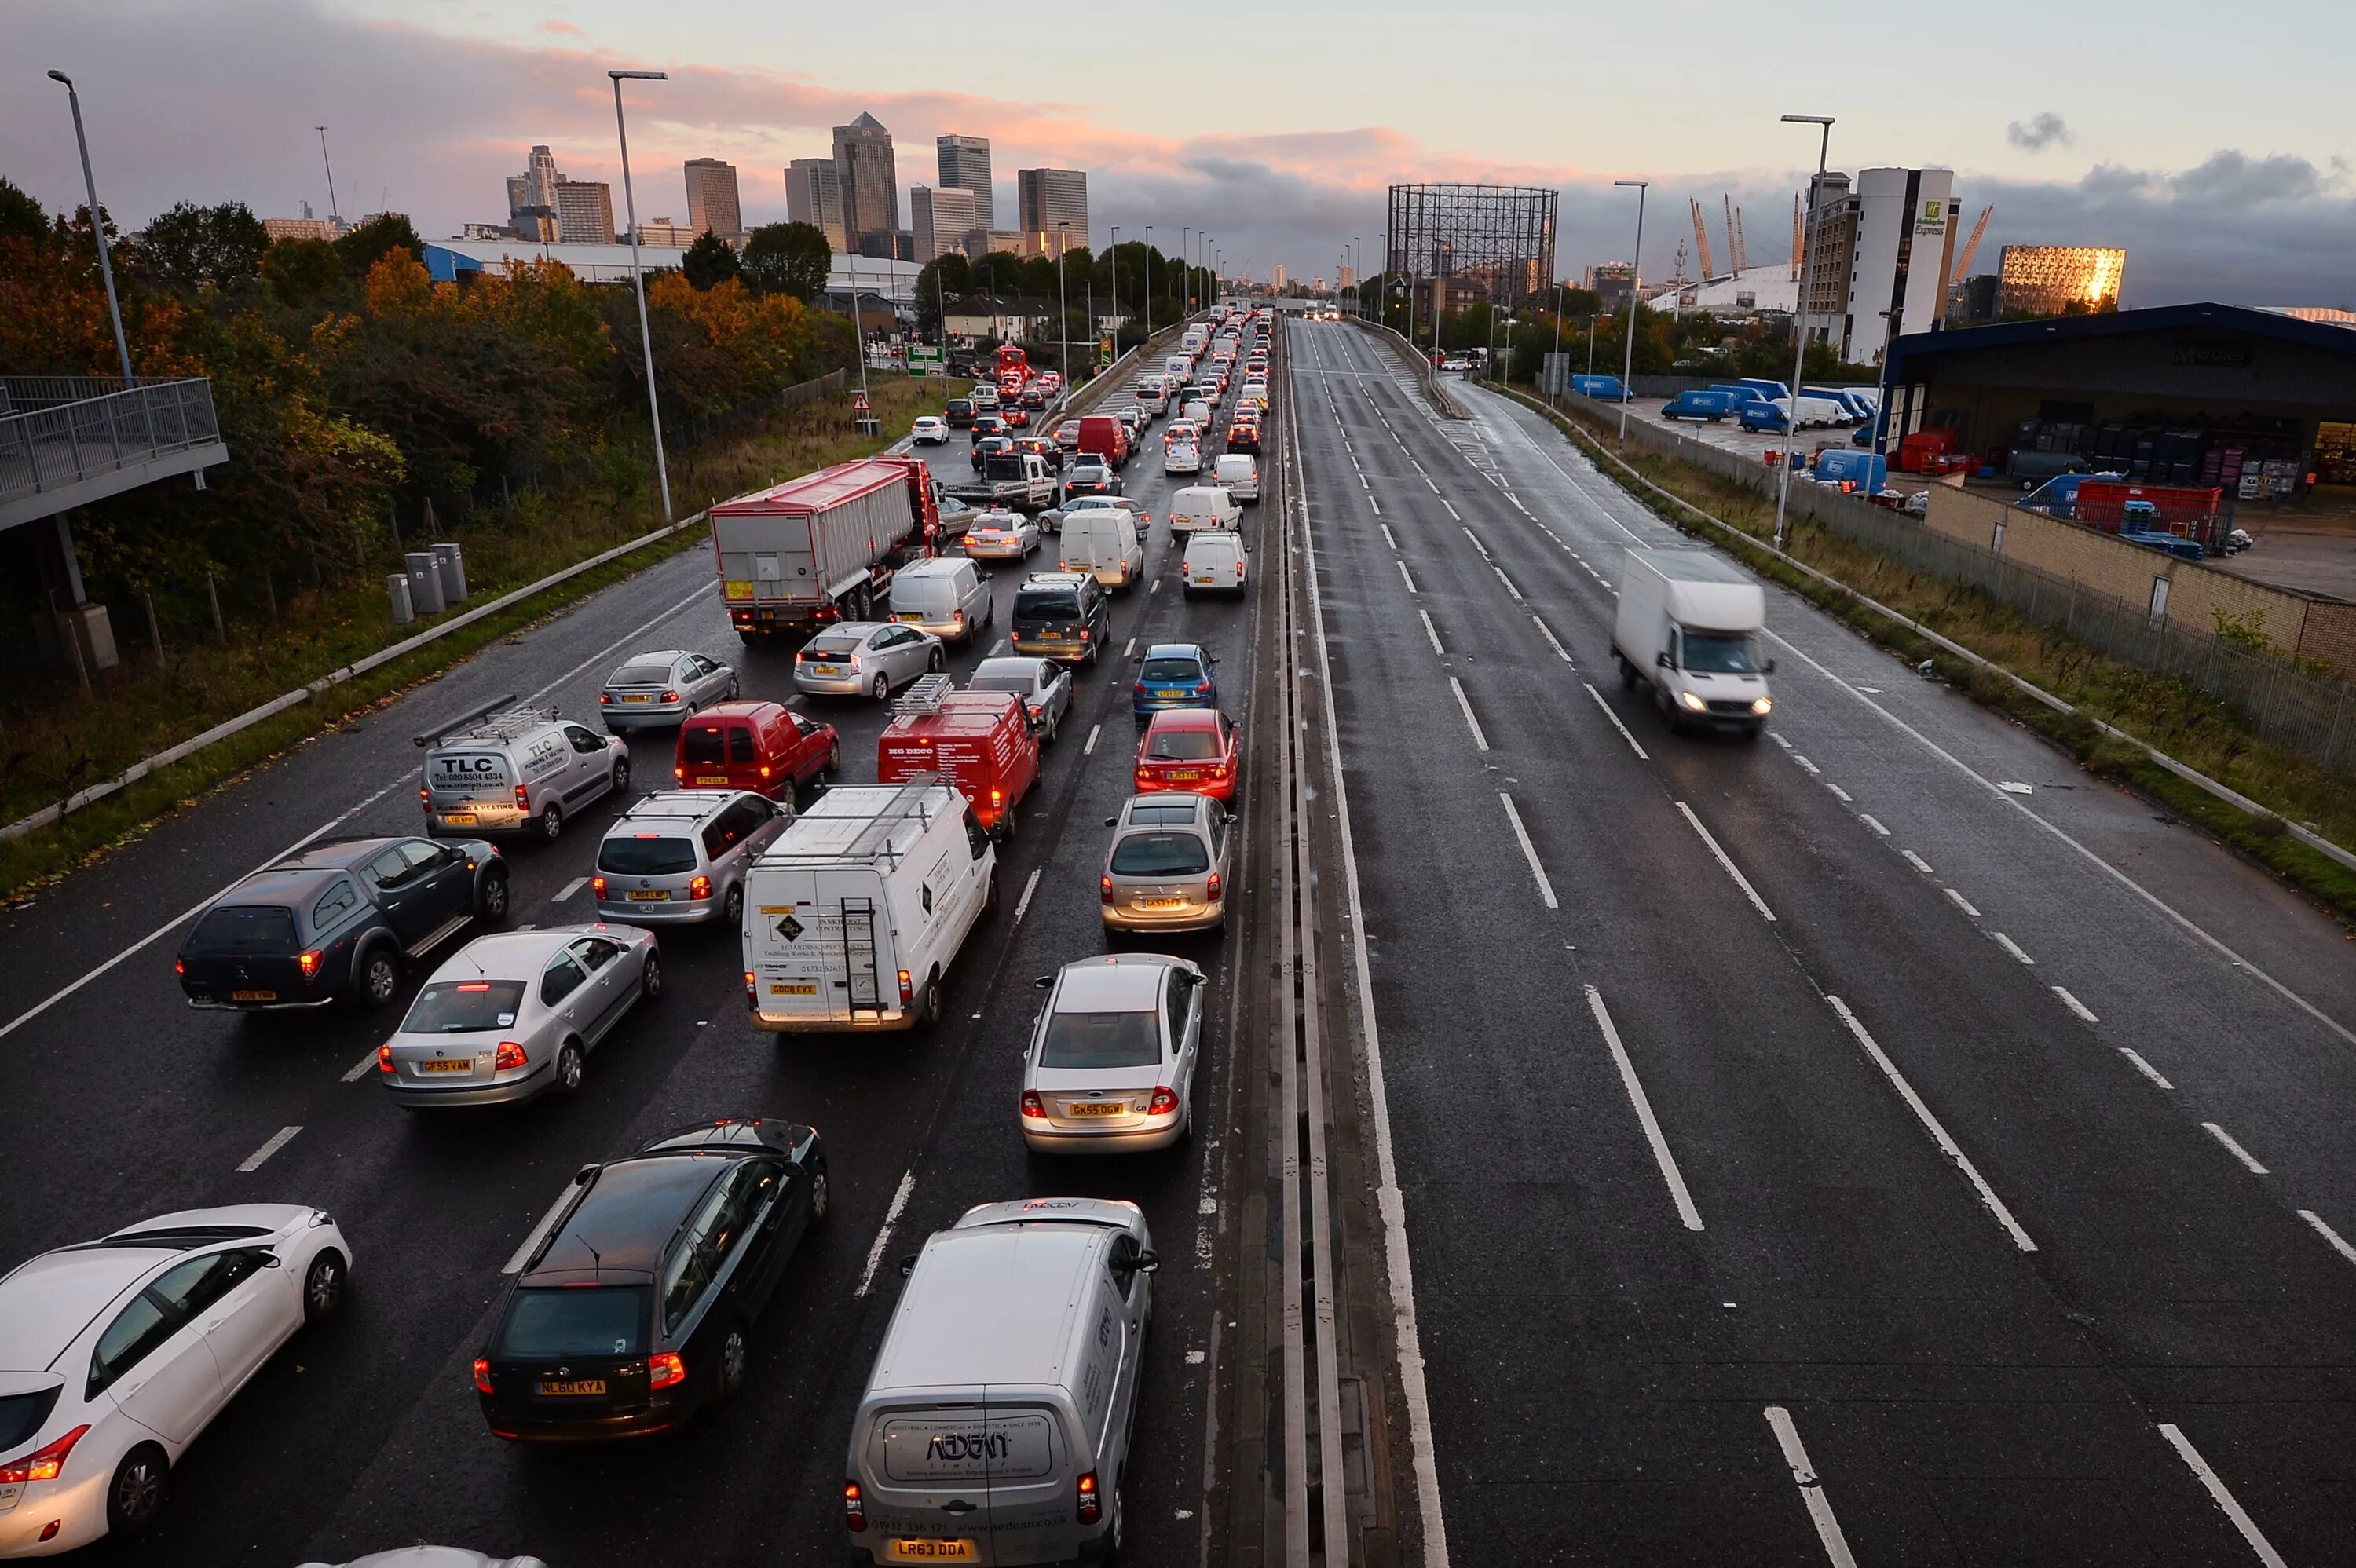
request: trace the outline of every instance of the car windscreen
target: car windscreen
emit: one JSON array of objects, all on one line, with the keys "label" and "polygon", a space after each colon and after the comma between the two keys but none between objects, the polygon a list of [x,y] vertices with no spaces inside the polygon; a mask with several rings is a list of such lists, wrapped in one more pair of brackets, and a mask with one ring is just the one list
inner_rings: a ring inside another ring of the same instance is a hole
[{"label": "car windscreen", "polygon": [[612,686],[659,686],[668,684],[672,677],[670,665],[659,663],[644,663],[626,666],[616,673],[607,683]]},{"label": "car windscreen", "polygon": [[1148,742],[1146,753],[1149,760],[1192,761],[1206,760],[1218,756],[1220,750],[1218,736],[1209,730],[1184,729],[1165,731],[1153,735]]},{"label": "car windscreen", "polygon": [[1120,1068],[1158,1064],[1162,1059],[1158,1015],[1154,1010],[1052,1014],[1048,1019],[1038,1064],[1044,1068],[1080,1069]]},{"label": "car windscreen", "polygon": [[293,911],[279,906],[223,906],[207,912],[190,934],[185,950],[192,954],[219,955],[291,952],[297,944]]},{"label": "car windscreen", "polygon": [[52,1388],[0,1396],[0,1453],[12,1451],[28,1441],[37,1434],[55,1405],[61,1391]]},{"label": "car windscreen", "polygon": [[648,876],[689,872],[696,869],[697,857],[693,841],[686,837],[649,835],[608,837],[601,844],[596,869],[609,874]]},{"label": "car windscreen", "polygon": [[1201,669],[1194,660],[1182,657],[1149,658],[1143,666],[1141,677],[1145,681],[1170,683],[1180,682],[1194,683],[1201,678]]},{"label": "car windscreen", "polygon": [[525,989],[523,982],[478,979],[432,982],[421,990],[401,1027],[403,1033],[432,1034],[482,1031],[508,1028],[515,1022]]},{"label": "car windscreen", "polygon": [[1080,619],[1076,595],[1068,591],[1021,591],[1017,594],[1012,614],[1018,623],[1070,622]]},{"label": "car windscreen", "polygon": [[638,1353],[644,1346],[648,1291],[643,1288],[519,1288],[492,1346],[494,1354],[506,1359],[536,1360],[547,1358],[624,1356]]},{"label": "car windscreen", "polygon": [[1179,833],[1137,833],[1122,837],[1117,844],[1111,859],[1111,870],[1119,875],[1142,877],[1196,875],[1210,869],[1208,852],[1201,838],[1190,832]]},{"label": "car windscreen", "polygon": [[1761,664],[1756,639],[1748,634],[1717,635],[1687,631],[1682,634],[1682,668],[1697,673],[1759,674]]}]

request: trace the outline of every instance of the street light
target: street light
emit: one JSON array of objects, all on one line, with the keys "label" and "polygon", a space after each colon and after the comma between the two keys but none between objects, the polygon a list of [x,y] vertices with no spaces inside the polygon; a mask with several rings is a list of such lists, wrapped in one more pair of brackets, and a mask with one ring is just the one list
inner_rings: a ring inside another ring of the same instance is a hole
[{"label": "street light", "polygon": [[1059,221],[1057,225],[1059,239],[1057,263],[1059,296],[1059,327],[1062,343],[1062,370],[1064,384],[1067,389],[1071,384],[1069,359],[1068,309],[1067,287],[1066,282],[1066,260],[1068,251],[1068,221]]},{"label": "street light", "polygon": [[1153,330],[1153,307],[1155,300],[1153,279],[1153,264],[1155,253],[1151,244],[1151,224],[1143,226],[1143,240],[1146,250],[1145,262],[1148,274],[1147,287],[1144,297],[1146,319],[1144,324],[1146,335],[1150,338]]},{"label": "street light", "polygon": [[[1113,347],[1116,358],[1119,353],[1118,337],[1118,325],[1120,315],[1120,307],[1118,291],[1118,251],[1119,228],[1114,225],[1110,229],[1111,257],[1111,272],[1110,280],[1111,293],[1110,314],[1115,323]],[[1095,320],[1091,310],[1091,335],[1100,330]]]},{"label": "street light", "polygon": [[102,212],[98,200],[77,91],[71,79],[60,70],[49,69],[47,76],[66,86],[85,179],[90,211],[126,391],[130,389],[134,379],[111,265],[111,255]]},{"label": "street light", "polygon": [[1629,403],[1633,396],[1633,347],[1639,293],[1637,280],[1641,274],[1641,247],[1644,209],[1649,182],[1639,180],[1615,180],[1614,187],[1633,187],[1640,191],[1634,252],[1631,262],[1629,321],[1623,362],[1623,375],[1621,391],[1619,446],[1624,452]]},{"label": "street light", "polygon": [[1783,549],[1792,467],[1791,446],[1796,443],[1801,380],[1804,373],[1805,340],[1803,311],[1813,259],[1813,242],[1817,206],[1827,167],[1829,131],[1835,121],[1832,116],[1781,115],[1783,123],[1817,125],[1820,129],[1820,156],[1816,180],[1811,186],[1803,240],[1801,276],[1796,288],[1793,321],[1795,359],[1786,408],[1786,445],[1778,488],[1773,546]]},{"label": "street light", "polygon": [[[1180,298],[1191,294],[1193,284],[1191,273],[1193,253],[1191,240],[1192,226],[1182,226],[1181,272],[1183,278],[1183,291],[1175,291]],[[1182,304],[1178,309],[1178,319],[1183,319],[1183,308]]]},{"label": "street light", "polygon": [[1551,410],[1558,406],[1557,393],[1561,378],[1559,364],[1562,320],[1565,294],[1565,284],[1558,279],[1555,329],[1554,368],[1557,373],[1549,379],[1549,406]]},{"label": "street light", "polygon": [[674,520],[661,429],[651,341],[627,155],[621,83],[626,80],[667,80],[667,73],[659,71],[609,70],[607,74],[613,82],[626,203],[626,219],[629,229],[634,283],[640,328],[650,415],[665,523]]}]

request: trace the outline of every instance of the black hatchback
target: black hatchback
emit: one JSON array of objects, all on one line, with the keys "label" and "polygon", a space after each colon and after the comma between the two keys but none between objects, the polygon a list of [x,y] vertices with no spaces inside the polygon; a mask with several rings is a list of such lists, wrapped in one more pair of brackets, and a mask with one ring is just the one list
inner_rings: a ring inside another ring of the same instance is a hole
[{"label": "black hatchback", "polygon": [[574,1179],[574,1191],[508,1291],[484,1353],[472,1365],[481,1408],[494,1435],[516,1441],[584,1441],[655,1433],[679,1425],[701,1408],[738,1392],[747,1371],[751,1331],[802,1234],[826,1219],[829,1205],[825,1153],[815,1129],[774,1120],[727,1118],[682,1128],[619,1160],[584,1168]]}]

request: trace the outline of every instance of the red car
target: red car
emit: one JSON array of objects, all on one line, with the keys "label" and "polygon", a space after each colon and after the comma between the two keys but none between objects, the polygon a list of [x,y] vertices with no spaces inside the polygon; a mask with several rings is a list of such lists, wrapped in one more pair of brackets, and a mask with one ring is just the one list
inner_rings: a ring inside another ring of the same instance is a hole
[{"label": "red car", "polygon": [[1224,713],[1212,709],[1166,709],[1155,714],[1141,737],[1134,771],[1134,788],[1140,794],[1175,792],[1199,795],[1231,803],[1240,785],[1239,731]]},{"label": "red car", "polygon": [[1002,409],[1001,417],[1008,427],[1015,429],[1027,429],[1032,422],[1030,411],[1019,403],[1011,403]]},{"label": "red car", "polygon": [[674,775],[680,787],[754,791],[776,799],[791,800],[798,786],[813,781],[839,763],[839,741],[834,727],[770,701],[743,700],[712,704],[686,721],[679,731]]}]

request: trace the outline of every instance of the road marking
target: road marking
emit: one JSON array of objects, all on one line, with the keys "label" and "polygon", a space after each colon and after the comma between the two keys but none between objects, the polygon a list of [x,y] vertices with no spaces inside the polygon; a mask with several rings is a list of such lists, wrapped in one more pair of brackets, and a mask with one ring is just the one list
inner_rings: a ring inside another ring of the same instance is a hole
[{"label": "road marking", "polygon": [[1424,477],[1428,486],[1435,496],[1440,494],[1440,488],[1437,485],[1427,474]]},{"label": "road marking", "polygon": [[2051,988],[2053,992],[2068,1009],[2087,1023],[2096,1023],[2100,1020],[2087,1007],[2064,987],[2055,984]]},{"label": "road marking", "polygon": [[537,928],[537,923],[527,922],[517,924],[513,929],[518,932],[528,932]]},{"label": "road marking", "polygon": [[2356,1247],[2343,1238],[2316,1213],[2309,1210],[2298,1210],[2297,1214],[2308,1223],[2337,1252],[2351,1264],[2356,1264]]},{"label": "road marking", "polygon": [[1772,923],[1776,917],[1744,875],[1737,867],[1687,803],[1679,801],[1674,803],[1708,848],[1722,868],[1742,891],[1765,920]]},{"label": "road marking", "polygon": [[566,1186],[503,1264],[500,1273],[510,1275],[520,1272],[530,1258],[551,1232],[575,1195],[575,1183],[568,1182]]},{"label": "road marking", "polygon": [[250,1173],[256,1170],[303,1130],[301,1125],[290,1125],[283,1127],[237,1168],[240,1173]]},{"label": "road marking", "polygon": [[1381,529],[1387,545],[1396,552],[1398,549],[1398,541],[1387,524],[1382,524]]},{"label": "road marking", "polygon": [[1162,582],[1157,579],[1149,585],[1149,597],[1158,592]]},{"label": "road marking", "polygon": [[1448,512],[1452,519],[1461,521],[1461,517],[1451,504],[1443,497],[1442,502],[1443,507]]},{"label": "road marking", "polygon": [[1813,775],[1822,775],[1819,767],[1804,755],[1794,752],[1791,754],[1795,763],[1803,768]]},{"label": "road marking", "polygon": [[1133,636],[1125,645],[1122,656],[1125,658],[1133,656],[1135,650],[1137,639]]},{"label": "road marking", "polygon": [[1019,925],[1026,913],[1041,878],[1041,868],[1034,868],[1026,881],[1012,916],[1013,924]]},{"label": "road marking", "polygon": [[2136,1051],[2130,1048],[2121,1047],[2121,1053],[2144,1075],[2160,1089],[2172,1091],[2173,1085]]},{"label": "road marking", "polygon": [[1381,513],[1378,500],[1369,496],[1368,504],[1374,515],[1380,518]]},{"label": "road marking", "polygon": [[1534,613],[1530,618],[1563,662],[1575,667],[1575,661],[1539,615]]},{"label": "road marking", "polygon": [[1445,657],[1445,651],[1427,610],[1419,609],[1419,614],[1436,655]]},{"label": "road marking", "polygon": [[2026,965],[2033,965],[2036,961],[2005,933],[1997,932],[1991,933],[1993,940],[2009,955]]},{"label": "road marking", "polygon": [[904,1172],[881,1227],[866,1257],[860,1281],[854,1291],[854,1298],[863,1298],[868,1295],[894,1227],[905,1210],[916,1183],[912,1168]]},{"label": "road marking", "polygon": [[1514,832],[1536,880],[1545,905],[1549,909],[1559,909],[1557,897],[1510,795],[1500,791],[1499,797],[1508,816]]},{"label": "road marking", "polygon": [[1828,780],[1824,780],[1826,787],[1845,804],[1853,804],[1853,797],[1839,785]]},{"label": "road marking", "polygon": [[1956,890],[1951,887],[1943,890],[1946,897],[1969,917],[1976,919],[1980,918],[1980,912],[1974,906]]},{"label": "road marking", "polygon": [[1838,997],[1827,995],[1826,998],[1860,1045],[1882,1071],[1943,1151],[1970,1181],[1982,1201],[2013,1239],[2018,1251],[2037,1252],[2034,1243],[1906,1080],[1849,1008]]},{"label": "road marking", "polygon": [[1926,875],[1934,875],[1933,869],[1917,854],[1910,849],[1901,849],[1901,856],[1919,871]]},{"label": "road marking", "polygon": [[1608,1046],[1685,1228],[1697,1232],[1705,1228],[1622,1042],[1597,987],[1589,984],[1584,988],[1592,1012]]},{"label": "road marking", "polygon": [[1084,755],[1091,755],[1099,737],[1102,726],[1098,723],[1093,726],[1084,744],[1083,752]]},{"label": "road marking", "polygon": [[1766,1406],[1764,1414],[1794,1479],[1829,1563],[1836,1568],[1855,1568],[1855,1560],[1789,1413],[1783,1406]]},{"label": "road marking", "polygon": [[1596,688],[1590,683],[1582,683],[1585,688],[1613,726],[1635,752],[1641,760],[1649,761],[1649,756]]},{"label": "road marking", "polygon": [[1788,752],[1794,750],[1792,741],[1779,733],[1771,732],[1770,737],[1775,743]]},{"label": "road marking", "polygon": [[1448,679],[1479,751],[1485,752],[1491,749],[1472,710],[1466,694],[1458,678],[1451,676]]},{"label": "road marking", "polygon": [[2169,1423],[2159,1423],[2158,1430],[2233,1524],[2265,1568],[2287,1568],[2285,1560],[2273,1547],[2209,1465],[2178,1426]]},{"label": "road marking", "polygon": [[378,1048],[372,1047],[363,1058],[342,1076],[340,1082],[348,1084],[357,1082],[379,1069]]},{"label": "road marking", "polygon": [[1403,561],[1398,561],[1398,565],[1408,592],[1412,594],[1419,592],[1407,566]]},{"label": "road marking", "polygon": [[2217,1124],[2212,1122],[2202,1122],[2201,1125],[2254,1175],[2270,1175],[2268,1168],[2257,1161],[2253,1156]]},{"label": "road marking", "polygon": [[1526,603],[1522,593],[1502,569],[1493,565],[1493,570],[1516,603]]},{"label": "road marking", "polygon": [[589,880],[586,876],[574,878],[553,896],[552,901],[561,902],[568,900],[586,885]]},{"label": "road marking", "polygon": [[1468,527],[1462,528],[1466,538],[1471,541],[1485,561],[1493,560],[1491,553],[1475,534]]},{"label": "road marking", "polygon": [[1005,653],[1009,645],[1009,639],[1001,638],[993,645],[987,656],[998,656]]},{"label": "road marking", "polygon": [[1890,837],[1890,830],[1872,816],[1866,814],[1859,814],[1860,820],[1867,824],[1878,836]]}]

